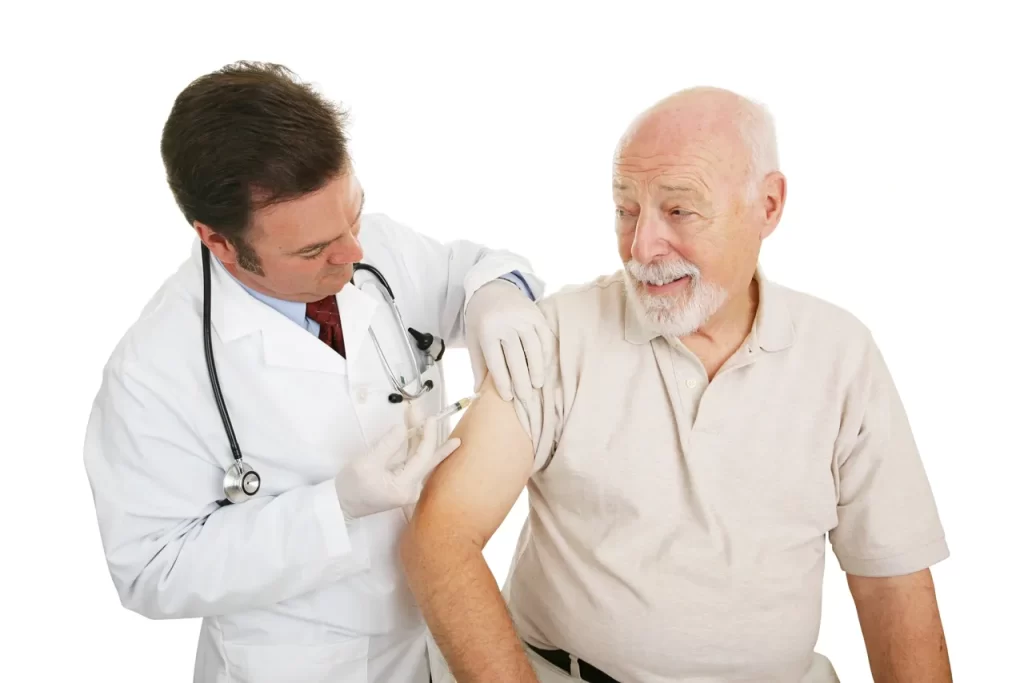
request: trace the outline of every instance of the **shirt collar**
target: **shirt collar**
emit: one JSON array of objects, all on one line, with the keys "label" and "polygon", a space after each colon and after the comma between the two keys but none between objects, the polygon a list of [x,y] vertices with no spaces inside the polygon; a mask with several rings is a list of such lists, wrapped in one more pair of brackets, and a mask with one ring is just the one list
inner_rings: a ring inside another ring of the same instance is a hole
[{"label": "shirt collar", "polygon": [[795,327],[783,293],[776,284],[764,277],[762,267],[758,265],[755,277],[758,282],[759,301],[752,334],[752,341],[763,350],[767,352],[780,351],[792,345],[795,337]]},{"label": "shirt collar", "polygon": [[[764,276],[762,267],[759,263],[753,276],[758,284],[758,305],[752,332],[752,342],[763,350],[770,352],[784,349],[792,344],[794,336],[793,322],[783,296],[776,286]],[[635,307],[627,301],[625,323],[625,339],[635,344],[645,344],[661,335],[648,327]],[[627,280],[623,285],[630,286]]]},{"label": "shirt collar", "polygon": [[288,301],[276,298],[261,292],[259,292],[249,287],[236,278],[225,268],[222,270],[230,276],[246,291],[255,298],[269,306],[302,327],[306,327],[306,304],[301,302]]}]

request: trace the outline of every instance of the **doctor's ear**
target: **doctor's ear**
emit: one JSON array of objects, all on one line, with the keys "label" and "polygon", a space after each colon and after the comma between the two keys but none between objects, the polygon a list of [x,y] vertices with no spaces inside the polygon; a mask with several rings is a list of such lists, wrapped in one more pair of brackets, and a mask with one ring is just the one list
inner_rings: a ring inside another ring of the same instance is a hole
[{"label": "doctor's ear", "polygon": [[218,261],[227,266],[236,266],[240,269],[258,276],[264,276],[260,257],[244,234],[233,239],[196,220],[193,226],[202,241]]},{"label": "doctor's ear", "polygon": [[234,263],[238,260],[237,252],[228,239],[208,226],[198,221],[194,221],[193,226],[202,242],[221,263]]}]

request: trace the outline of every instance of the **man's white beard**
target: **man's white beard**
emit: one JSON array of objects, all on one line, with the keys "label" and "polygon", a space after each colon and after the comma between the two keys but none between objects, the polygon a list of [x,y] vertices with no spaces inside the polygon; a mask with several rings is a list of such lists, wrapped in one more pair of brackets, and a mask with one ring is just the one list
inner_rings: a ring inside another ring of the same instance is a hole
[{"label": "man's white beard", "polygon": [[[725,304],[729,294],[724,288],[703,279],[698,268],[684,259],[674,259],[645,265],[630,260],[624,264],[627,283],[627,297],[650,329],[668,338],[688,336],[694,333]],[[690,275],[690,283],[680,294],[668,295],[655,295],[647,292],[644,283],[662,284]]]}]

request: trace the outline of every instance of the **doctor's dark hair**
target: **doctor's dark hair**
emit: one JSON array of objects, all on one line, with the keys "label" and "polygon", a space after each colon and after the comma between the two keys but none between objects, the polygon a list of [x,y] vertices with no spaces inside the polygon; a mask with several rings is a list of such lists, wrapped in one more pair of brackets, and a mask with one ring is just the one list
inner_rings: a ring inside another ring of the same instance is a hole
[{"label": "doctor's dark hair", "polygon": [[350,167],[346,133],[347,113],[318,93],[312,86],[299,80],[289,68],[273,63],[239,61],[193,80],[176,98],[162,131],[161,150],[167,181],[176,202],[189,224],[203,223],[227,239],[238,250],[240,266],[260,273],[260,264],[246,237],[255,210],[318,190]]}]

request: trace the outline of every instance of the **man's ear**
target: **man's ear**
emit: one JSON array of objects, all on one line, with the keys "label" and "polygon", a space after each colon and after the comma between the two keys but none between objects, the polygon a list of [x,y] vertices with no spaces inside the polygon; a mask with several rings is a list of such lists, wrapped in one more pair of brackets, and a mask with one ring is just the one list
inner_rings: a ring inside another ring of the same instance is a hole
[{"label": "man's ear", "polygon": [[202,241],[210,251],[221,263],[228,264],[233,264],[237,263],[237,253],[233,246],[224,236],[218,233],[208,226],[198,221],[194,221],[193,226]]},{"label": "man's ear", "polygon": [[771,173],[766,177],[765,182],[763,225],[760,235],[762,240],[768,237],[775,229],[781,220],[787,193],[787,180],[781,172],[777,171]]}]

